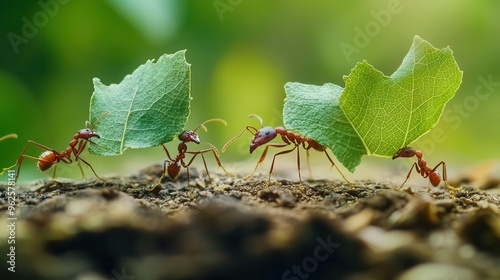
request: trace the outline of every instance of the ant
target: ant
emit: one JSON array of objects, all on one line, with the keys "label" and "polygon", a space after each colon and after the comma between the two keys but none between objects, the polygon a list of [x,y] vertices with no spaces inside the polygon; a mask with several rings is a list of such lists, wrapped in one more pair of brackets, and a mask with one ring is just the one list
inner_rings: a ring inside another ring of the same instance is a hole
[{"label": "ant", "polygon": [[[94,137],[101,138],[98,134],[94,132],[95,125],[105,116],[110,112],[106,112],[97,119],[91,129],[87,127],[91,124],[86,120],[85,128],[80,130],[73,136],[73,140],[69,141],[69,147],[60,153],[46,146],[31,140],[26,144],[17,162],[18,167],[15,182],[18,179],[22,162],[24,158],[29,158],[37,161],[37,165],[40,171],[45,171],[54,166],[53,178],[56,176],[57,164],[61,161],[68,164],[72,163],[71,155],[74,154],[74,161],[78,162],[79,167],[83,177],[84,175],[83,170],[80,164],[79,160],[86,164],[93,172],[96,177],[105,183],[105,180],[98,176],[92,166],[86,161],[80,157],[88,142],[95,145],[98,145],[90,139]],[[45,150],[39,157],[30,156],[25,154],[27,148],[30,143],[36,145]]]},{"label": "ant", "polygon": [[292,132],[280,126],[273,128],[270,126],[263,127],[263,121],[261,117],[252,113],[247,117],[259,119],[260,124],[260,130],[252,126],[248,125],[237,135],[227,142],[221,151],[224,152],[229,145],[243,134],[247,130],[254,135],[251,141],[250,148],[250,154],[257,148],[271,141],[279,134],[284,144],[267,144],[261,156],[254,169],[251,173],[244,177],[244,179],[248,179],[256,170],[260,163],[262,164],[268,151],[269,147],[283,148],[293,144],[293,148],[283,151],[277,153],[273,156],[273,160],[269,171],[268,180],[266,184],[266,188],[269,185],[274,166],[275,160],[277,156],[289,153],[297,149],[297,168],[301,187],[302,185],[302,181],[300,169],[300,160],[299,147],[302,146],[306,151],[307,155],[307,159],[309,159],[309,150],[313,149],[320,152],[324,152],[330,162],[337,170],[340,174],[349,184],[353,184],[347,179],[333,161],[327,152],[326,147],[320,144],[315,140],[302,135],[301,134]]},{"label": "ant", "polygon": [[[456,188],[447,183],[446,162],[442,161],[433,168],[429,168],[426,161],[422,159],[423,155],[422,151],[415,149],[411,147],[404,147],[399,150],[392,158],[393,160],[400,157],[410,157],[417,156],[417,162],[413,164],[409,171],[405,181],[403,183],[397,190],[401,189],[410,177],[413,167],[424,178],[429,178],[430,183],[435,187],[439,185],[442,179],[445,184],[447,188],[456,191],[460,190],[460,188]],[[441,176],[437,170],[442,164],[443,177],[441,179]],[[430,185],[427,190],[430,191]]]},{"label": "ant", "polygon": [[[168,159],[164,161],[164,167],[163,172],[156,186],[152,190],[156,189],[160,184],[166,173],[171,180],[175,180],[179,176],[181,168],[182,167],[186,168],[187,172],[188,187],[190,179],[189,167],[197,156],[201,155],[207,175],[212,182],[204,156],[204,153],[211,152],[213,153],[218,166],[222,168],[226,174],[231,175],[222,165],[219,158],[219,153],[215,146],[207,142],[202,142],[207,145],[211,147],[210,148],[193,152],[187,150],[188,148],[186,143],[191,142],[198,144],[202,143],[199,138],[198,134],[196,132],[200,127],[207,132],[206,123],[215,121],[227,125],[226,121],[219,119],[210,119],[198,125],[194,130],[185,130],[177,137],[181,142],[178,146],[178,155],[174,158],[172,158],[166,147],[162,144],[163,149],[167,155]],[[184,161],[186,154],[192,154],[193,156],[187,163]]]}]

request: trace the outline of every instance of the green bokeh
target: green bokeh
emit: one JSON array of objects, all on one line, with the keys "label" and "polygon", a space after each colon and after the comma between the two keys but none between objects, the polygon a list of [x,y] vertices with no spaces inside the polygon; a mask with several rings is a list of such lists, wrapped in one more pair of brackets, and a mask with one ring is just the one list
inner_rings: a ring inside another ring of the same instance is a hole
[{"label": "green bokeh", "polygon": [[[71,1],[43,0],[39,1],[3,1],[0,5],[0,25],[2,37],[0,63],[0,135],[17,132],[19,139],[8,139],[0,143],[0,167],[10,165],[15,161],[28,138],[62,151],[89,117],[89,102],[93,89],[92,78],[99,77],[104,84],[117,83],[148,59],[157,58],[162,54],[187,49],[186,58],[192,66],[192,111],[186,128],[193,128],[209,118],[224,118],[229,126],[209,124],[207,133],[201,132],[202,140],[220,147],[247,124],[259,125],[255,120],[246,119],[249,113],[260,114],[266,123],[275,126],[282,124],[281,112],[285,95],[283,85],[289,81],[320,85],[329,82],[343,86],[342,76],[347,75],[357,62],[365,59],[384,73],[392,73],[401,62],[414,35],[421,36],[438,48],[450,46],[464,76],[460,89],[447,106],[443,117],[434,130],[441,132],[436,136],[432,131],[417,141],[414,146],[423,145],[436,159],[446,155],[467,164],[499,158],[500,153],[496,148],[500,139],[499,86],[478,88],[487,80],[500,81],[500,49],[498,12],[500,8],[499,1],[359,1],[338,3],[331,1],[270,1],[196,1],[192,0],[148,1]],[[119,173],[137,170],[166,158],[160,147],[126,152],[123,157],[113,158],[84,155],[99,173]],[[247,158],[247,138],[235,143],[223,157],[223,161],[229,162]],[[36,29],[16,51],[9,39],[9,34],[22,35],[26,20],[35,24]],[[25,161],[22,179],[40,178],[33,161]],[[60,175],[78,177],[78,168],[59,168]],[[347,44],[356,47],[355,52],[348,56],[340,49]],[[31,146],[28,154],[37,156],[42,150]],[[216,10],[223,4],[227,10]]]}]

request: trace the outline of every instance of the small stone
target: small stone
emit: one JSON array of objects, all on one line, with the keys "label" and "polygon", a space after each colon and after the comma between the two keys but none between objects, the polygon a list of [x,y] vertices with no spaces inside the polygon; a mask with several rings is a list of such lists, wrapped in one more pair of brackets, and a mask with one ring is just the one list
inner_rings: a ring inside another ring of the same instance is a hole
[{"label": "small stone", "polygon": [[178,208],[178,204],[173,201],[174,200],[170,200],[167,202],[170,208]]}]

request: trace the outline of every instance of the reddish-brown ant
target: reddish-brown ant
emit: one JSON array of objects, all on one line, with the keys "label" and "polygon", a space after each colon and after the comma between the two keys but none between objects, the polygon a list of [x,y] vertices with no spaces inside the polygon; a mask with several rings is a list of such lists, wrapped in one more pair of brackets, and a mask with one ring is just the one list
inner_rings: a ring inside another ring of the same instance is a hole
[{"label": "reddish-brown ant", "polygon": [[[97,119],[92,127],[88,129],[89,123],[87,120],[85,128],[78,131],[69,143],[69,147],[60,153],[46,146],[31,140],[26,144],[20,156],[17,161],[18,168],[15,181],[19,178],[21,165],[24,158],[29,158],[37,161],[37,165],[40,171],[45,171],[54,166],[53,178],[56,176],[57,164],[61,161],[68,164],[72,163],[71,154],[75,155],[73,160],[77,162],[83,177],[85,175],[79,161],[84,163],[93,171],[94,175],[102,181],[106,181],[98,176],[92,166],[86,161],[79,156],[81,154],[89,141],[91,144],[98,145],[90,139],[94,137],[99,138],[101,137],[93,131],[95,124],[101,119],[109,113],[107,111]],[[36,145],[45,150],[39,157],[30,156],[25,154],[27,148],[30,143]]]},{"label": "reddish-brown ant", "polygon": [[[198,125],[194,130],[185,130],[177,137],[181,142],[178,146],[178,155],[174,158],[172,158],[166,147],[162,145],[164,150],[167,155],[168,159],[164,161],[164,170],[156,186],[160,185],[166,173],[171,180],[175,180],[179,176],[181,168],[182,167],[186,168],[187,172],[188,187],[190,179],[189,167],[197,156],[201,155],[207,175],[210,181],[212,181],[207,166],[204,156],[204,153],[211,152],[213,153],[218,166],[222,168],[226,174],[231,175],[222,165],[219,158],[219,153],[215,146],[206,142],[201,142],[197,133],[196,132],[200,127],[207,132],[206,123],[216,121],[228,125],[223,119],[210,119]],[[197,144],[203,143],[211,147],[210,148],[193,152],[187,150],[188,148],[186,143],[193,142]],[[192,158],[187,163],[184,161],[186,154],[193,154]]]},{"label": "reddish-brown ant", "polygon": [[263,127],[263,123],[262,118],[254,114],[250,114],[248,118],[255,118],[259,120],[261,129],[259,130],[253,126],[247,125],[241,132],[226,143],[221,151],[224,152],[229,145],[238,138],[246,131],[248,131],[254,135],[251,141],[250,148],[250,154],[257,148],[271,141],[279,134],[284,144],[267,144],[261,156],[254,169],[251,173],[244,177],[244,179],[248,179],[256,170],[260,163],[262,164],[268,151],[269,147],[283,148],[293,144],[293,148],[276,153],[273,157],[272,163],[269,171],[268,180],[265,186],[269,185],[274,166],[275,160],[277,156],[289,153],[297,149],[297,166],[300,184],[302,186],[302,181],[300,169],[300,160],[299,147],[302,146],[306,151],[308,158],[309,156],[309,151],[311,148],[320,152],[324,152],[330,162],[337,170],[340,174],[348,183],[352,184],[343,174],[335,164],[325,149],[328,149],[313,139],[307,137],[290,131],[280,126],[273,128],[269,126]]},{"label": "reddish-brown ant", "polygon": [[[429,168],[426,161],[422,159],[423,155],[422,151],[415,149],[411,147],[403,147],[391,158],[394,159],[401,157],[410,157],[417,156],[417,162],[413,164],[409,171],[405,180],[403,183],[398,189],[401,189],[410,177],[413,167],[424,178],[429,178],[430,183],[435,187],[439,185],[442,179],[446,186],[449,189],[456,191],[460,190],[460,188],[456,188],[448,184],[447,179],[446,166],[446,162],[442,161],[433,168]],[[437,168],[442,165],[443,176],[442,178],[437,169]],[[430,187],[429,185],[428,191],[430,191]]]}]

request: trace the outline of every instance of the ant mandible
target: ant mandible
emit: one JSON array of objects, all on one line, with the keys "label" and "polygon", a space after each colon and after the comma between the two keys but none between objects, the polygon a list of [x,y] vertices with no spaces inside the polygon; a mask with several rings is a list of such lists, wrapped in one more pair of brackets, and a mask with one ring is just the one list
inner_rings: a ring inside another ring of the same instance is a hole
[{"label": "ant mandible", "polygon": [[[94,128],[97,122],[109,113],[107,111],[97,119],[92,126],[92,128],[88,128],[90,123],[86,120],[85,128],[78,131],[69,143],[69,147],[60,153],[46,146],[31,140],[26,144],[17,162],[18,167],[15,182],[19,178],[21,165],[24,158],[29,158],[37,161],[37,165],[40,171],[45,171],[54,166],[53,178],[56,176],[57,164],[61,161],[68,164],[72,163],[71,155],[74,154],[74,161],[78,162],[79,167],[83,178],[84,174],[79,161],[84,163],[93,171],[94,175],[102,181],[105,182],[105,180],[98,176],[92,166],[86,161],[79,156],[81,154],[89,141],[91,144],[98,145],[90,139],[94,137],[101,138],[98,134],[94,132]],[[25,154],[27,148],[30,143],[36,145],[45,150],[39,157],[30,156]]]},{"label": "ant mandible", "polygon": [[[178,155],[173,159],[167,149],[163,144],[162,147],[167,155],[168,159],[164,161],[164,170],[158,182],[157,186],[161,185],[160,184],[166,173],[171,180],[175,180],[179,176],[181,168],[182,167],[186,168],[187,172],[188,187],[190,179],[189,167],[197,156],[201,155],[207,175],[210,181],[212,181],[207,166],[204,156],[204,153],[211,152],[213,153],[218,166],[222,168],[226,174],[231,175],[222,165],[219,158],[219,153],[215,146],[207,142],[201,142],[197,133],[196,132],[200,127],[204,130],[207,131],[205,124],[209,122],[219,122],[227,125],[226,121],[219,119],[210,119],[198,125],[194,130],[185,130],[177,137],[181,142],[178,146]],[[193,152],[187,150],[188,148],[186,143],[193,142],[197,144],[203,143],[211,147],[210,148]],[[192,154],[193,156],[187,163],[184,161],[186,154]]]},{"label": "ant mandible", "polygon": [[[417,156],[417,162],[413,164],[409,171],[405,180],[398,190],[401,189],[410,177],[413,167],[424,178],[429,178],[430,183],[435,187],[439,185],[442,179],[448,189],[456,191],[460,190],[460,188],[456,188],[448,184],[447,179],[446,166],[446,162],[442,161],[433,168],[429,168],[426,161],[422,159],[423,155],[422,151],[415,149],[411,147],[404,147],[399,150],[392,158],[393,160],[400,157],[410,157]],[[442,164],[443,177],[441,179],[441,176],[437,170]],[[430,191],[430,185],[427,190]]]},{"label": "ant mandible", "polygon": [[297,167],[300,185],[302,186],[302,181],[300,169],[300,160],[299,147],[302,146],[306,151],[308,159],[309,157],[309,151],[311,148],[320,152],[324,152],[331,164],[336,168],[339,173],[349,184],[353,184],[347,179],[333,161],[327,152],[325,147],[313,139],[307,137],[290,131],[280,126],[273,128],[270,126],[263,127],[263,121],[261,117],[251,113],[248,118],[255,118],[259,120],[260,124],[260,130],[252,126],[248,125],[237,135],[227,142],[222,149],[223,153],[229,145],[238,138],[246,131],[248,131],[254,135],[251,141],[250,148],[250,154],[257,148],[271,141],[279,134],[284,144],[267,144],[259,160],[251,173],[244,177],[244,179],[248,179],[256,170],[260,163],[262,164],[267,154],[269,147],[283,148],[293,144],[293,148],[276,153],[273,157],[272,163],[269,171],[268,180],[266,184],[266,188],[270,183],[271,175],[273,171],[275,160],[277,156],[293,152],[295,150],[297,150]]}]

